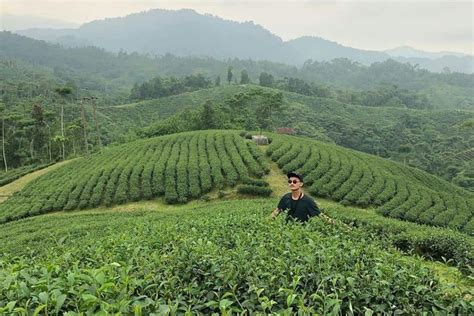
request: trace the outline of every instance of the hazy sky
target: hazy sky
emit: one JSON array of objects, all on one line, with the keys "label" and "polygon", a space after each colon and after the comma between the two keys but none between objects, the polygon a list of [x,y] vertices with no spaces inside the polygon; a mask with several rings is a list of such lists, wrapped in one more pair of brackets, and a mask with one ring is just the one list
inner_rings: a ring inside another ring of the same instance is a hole
[{"label": "hazy sky", "polygon": [[203,0],[185,1],[131,0],[0,0],[0,9],[2,14],[26,15],[57,19],[81,24],[92,20],[126,15],[130,13],[156,8],[172,9],[191,8],[200,13],[207,13],[237,21],[253,21],[286,40],[305,35],[319,36],[351,47],[379,50],[405,45],[429,51],[455,51],[473,54],[474,40],[473,1],[428,1],[424,0],[410,1],[374,1],[370,0],[360,1],[353,0],[339,1],[274,1],[266,0],[244,1],[207,1]]}]

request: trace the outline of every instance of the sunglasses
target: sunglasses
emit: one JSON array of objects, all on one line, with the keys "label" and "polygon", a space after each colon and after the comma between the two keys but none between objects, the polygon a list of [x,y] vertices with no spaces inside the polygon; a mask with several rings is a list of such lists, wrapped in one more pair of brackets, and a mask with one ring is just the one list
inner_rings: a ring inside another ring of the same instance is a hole
[{"label": "sunglasses", "polygon": [[288,180],[288,183],[291,184],[291,183],[295,184],[299,182],[298,180]]}]

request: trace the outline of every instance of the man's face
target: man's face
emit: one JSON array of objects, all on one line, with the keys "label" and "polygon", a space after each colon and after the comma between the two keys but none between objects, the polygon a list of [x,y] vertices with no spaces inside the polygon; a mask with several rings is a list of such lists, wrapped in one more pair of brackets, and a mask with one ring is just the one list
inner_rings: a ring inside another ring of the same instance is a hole
[{"label": "man's face", "polygon": [[288,183],[291,191],[297,190],[301,188],[303,184],[299,179],[300,178],[295,177],[291,177],[288,179]]}]

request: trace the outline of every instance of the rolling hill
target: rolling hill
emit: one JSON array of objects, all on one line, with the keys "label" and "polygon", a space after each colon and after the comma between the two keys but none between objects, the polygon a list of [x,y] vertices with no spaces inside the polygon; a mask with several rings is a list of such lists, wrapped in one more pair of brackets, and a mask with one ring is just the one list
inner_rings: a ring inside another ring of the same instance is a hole
[{"label": "rolling hill", "polygon": [[[353,61],[368,65],[390,59],[390,55],[384,52],[364,50],[345,46],[332,41],[313,36],[306,36],[285,42],[281,38],[251,21],[242,23],[223,19],[217,16],[199,14],[195,10],[184,9],[175,11],[169,10],[155,9],[120,17],[93,21],[72,29],[29,29],[16,32],[22,35],[74,47],[95,46],[114,52],[125,51],[130,53],[137,52],[142,54],[163,55],[168,53],[179,56],[208,56],[219,59],[237,58],[242,59],[265,60],[300,66],[308,60],[323,62],[339,58],[347,58]],[[473,73],[473,57],[449,55],[435,60],[427,58],[392,57],[430,70],[438,72],[447,67],[453,72]]]},{"label": "rolling hill", "polygon": [[267,152],[285,173],[295,169],[305,177],[305,185],[310,193],[318,196],[327,197],[340,202],[345,205],[377,206],[377,212],[385,216],[431,225],[445,226],[464,231],[469,234],[474,234],[474,194],[458,188],[447,182],[414,168],[408,167],[372,156],[313,141],[298,140],[292,137],[278,136],[274,140]]},{"label": "rolling hill", "polygon": [[[216,188],[233,187],[238,183],[255,184],[252,192],[258,194],[265,190],[259,187],[261,182],[250,178],[260,178],[270,170],[257,147],[231,131],[202,131],[177,134],[137,141],[107,149],[100,153],[79,159],[38,178],[0,205],[0,220],[6,222],[54,211],[80,209],[151,199],[162,196],[167,203],[184,203],[191,199],[196,199]],[[343,204],[378,207],[377,212],[383,215],[435,226],[444,226],[474,235],[474,195],[451,184],[419,170],[372,156],[329,144],[306,139],[277,135],[271,135],[274,139],[267,152],[283,171],[298,170],[306,177],[306,184],[310,193],[339,201]]]},{"label": "rolling hill", "polygon": [[[261,183],[250,178],[259,178],[269,170],[260,152],[253,143],[244,142],[243,138],[231,132],[194,132],[144,140],[107,149],[100,153],[74,161],[56,170],[34,180],[0,206],[1,221],[5,222],[55,211],[89,208],[106,205],[122,204],[129,201],[145,200],[163,196],[167,203],[184,203],[193,198],[198,198],[215,188],[220,190],[226,186],[234,187],[237,183]],[[258,193],[266,189],[252,188]]]},{"label": "rolling hill", "polygon": [[[129,96],[130,90],[135,83],[141,83],[157,76],[174,76],[183,77],[193,73],[199,73],[214,79],[219,75],[221,79],[226,78],[228,67],[232,66],[235,80],[243,69],[247,71],[252,82],[257,82],[261,73],[265,72],[273,75],[275,79],[298,78],[321,85],[332,86],[339,89],[370,90],[386,85],[419,92],[427,96],[430,104],[437,108],[473,108],[472,100],[474,75],[455,73],[436,74],[392,60],[374,63],[368,66],[343,58],[319,62],[315,60],[298,67],[276,62],[245,59],[233,59],[221,60],[205,56],[181,57],[168,54],[158,57],[154,57],[125,52],[111,53],[97,47],[65,48],[58,45],[36,40],[8,32],[0,32],[0,66],[3,84],[18,82],[29,85],[40,85],[33,90],[35,95],[51,93],[55,85],[67,83],[76,86],[81,94],[94,94],[111,98],[114,103],[121,102]],[[33,84],[30,78],[35,78],[39,83]],[[46,80],[54,82],[45,85]]]},{"label": "rolling hill", "polygon": [[[168,118],[187,116],[191,120],[190,111],[198,111],[208,100],[217,107],[222,106],[224,110],[232,111],[227,105],[235,99],[243,99],[240,112],[249,113],[247,117],[251,116],[263,101],[256,96],[261,93],[275,94],[281,92],[284,97],[280,112],[276,112],[271,116],[275,127],[283,126],[295,128],[298,134],[335,143],[342,146],[406,163],[434,174],[451,179],[445,175],[445,168],[434,169],[445,164],[453,165],[453,150],[461,151],[470,148],[474,135],[470,129],[460,127],[474,117],[473,111],[430,110],[430,111],[390,107],[371,107],[352,105],[332,99],[309,96],[253,85],[227,85],[173,96],[110,107],[99,108],[100,119],[109,139],[116,138],[118,133],[124,133],[128,131],[153,130],[153,126]],[[407,155],[399,152],[400,147],[409,144],[412,149]],[[234,128],[246,129],[244,116],[242,122]],[[194,125],[188,122],[184,125],[192,129]],[[240,113],[235,113],[232,117],[237,117]]]}]

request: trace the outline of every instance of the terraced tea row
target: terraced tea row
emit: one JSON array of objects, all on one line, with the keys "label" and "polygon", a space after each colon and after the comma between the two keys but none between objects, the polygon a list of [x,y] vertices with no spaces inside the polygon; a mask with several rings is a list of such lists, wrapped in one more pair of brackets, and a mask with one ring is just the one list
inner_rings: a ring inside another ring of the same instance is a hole
[{"label": "terraced tea row", "polygon": [[255,144],[246,141],[233,132],[195,132],[179,134],[139,141],[105,150],[101,153],[88,158],[82,158],[43,176],[32,182],[19,192],[0,205],[0,220],[4,222],[58,210],[70,210],[96,207],[102,205],[122,204],[129,201],[135,201],[164,196],[166,203],[184,203],[190,199],[199,197],[208,192],[213,188],[222,188],[227,185],[234,186],[240,181],[253,177],[259,178],[270,170]]},{"label": "terraced tea row", "polygon": [[304,175],[306,188],[312,194],[333,199],[345,205],[376,206],[379,213],[391,217],[424,224],[447,227],[463,231],[470,234],[474,234],[474,195],[422,171],[373,156],[319,142],[284,136],[276,136],[273,142],[268,148],[267,153],[285,173],[293,169]]}]

